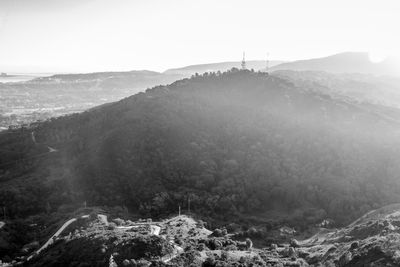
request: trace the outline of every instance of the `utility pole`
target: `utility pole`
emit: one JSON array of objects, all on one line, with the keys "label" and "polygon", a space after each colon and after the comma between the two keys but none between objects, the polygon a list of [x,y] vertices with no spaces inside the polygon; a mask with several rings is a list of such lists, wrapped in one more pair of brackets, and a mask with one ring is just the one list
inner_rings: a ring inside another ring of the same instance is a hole
[{"label": "utility pole", "polygon": [[188,213],[190,213],[190,193],[188,196]]},{"label": "utility pole", "polygon": [[246,69],[245,52],[243,52],[243,58],[241,64],[241,69],[244,70]]},{"label": "utility pole", "polygon": [[269,73],[269,53],[267,53],[266,68],[266,72]]},{"label": "utility pole", "polygon": [[6,208],[7,207],[3,206],[3,212],[4,222],[6,219]]},{"label": "utility pole", "polygon": [[181,214],[181,206],[179,204],[179,217]]}]

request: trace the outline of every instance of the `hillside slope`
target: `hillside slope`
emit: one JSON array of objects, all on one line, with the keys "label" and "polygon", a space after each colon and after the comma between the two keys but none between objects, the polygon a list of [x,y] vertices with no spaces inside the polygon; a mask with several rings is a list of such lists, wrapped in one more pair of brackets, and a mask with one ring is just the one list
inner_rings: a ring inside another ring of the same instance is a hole
[{"label": "hillside slope", "polygon": [[[0,133],[0,206],[6,206],[10,216],[21,216],[58,208],[62,205],[86,202],[90,205],[123,205],[144,215],[161,216],[176,210],[179,205],[184,209],[189,208],[199,214],[223,220],[238,220],[252,216],[272,220],[271,212],[279,212],[279,219],[301,225],[315,223],[325,218],[330,218],[343,225],[363,212],[387,203],[400,201],[399,162],[400,112],[391,112],[389,118],[384,107],[373,105],[335,99],[321,92],[296,86],[289,81],[272,75],[234,69],[219,75],[213,73],[177,81],[167,86],[159,86],[117,102],[87,112],[50,120],[31,127]],[[32,131],[35,135],[36,143],[32,142]],[[48,146],[57,150],[49,153]]]},{"label": "hillside slope", "polygon": [[340,229],[335,229],[331,230],[323,229],[318,233],[310,238],[299,243],[302,248],[297,251],[302,254],[309,264],[336,264],[333,266],[399,266],[400,262],[399,246],[400,230],[400,215],[399,204],[393,204],[376,210],[372,210],[349,225]]},{"label": "hillside slope", "polygon": [[337,97],[350,100],[354,102],[375,104],[379,106],[384,106],[397,109],[400,107],[400,77],[381,76],[365,74],[352,74],[348,73],[342,74],[337,74],[319,71],[303,71],[279,70],[274,72],[274,75],[291,81],[297,86],[319,91],[332,97]]},{"label": "hillside slope", "polygon": [[[206,229],[204,221],[198,221],[186,215],[182,215],[155,222],[148,220],[131,221],[126,218],[111,218],[101,214],[94,214],[71,219],[75,221],[58,236],[51,240],[51,244],[42,251],[38,251],[28,256],[20,257],[22,266],[74,266],[78,265],[93,266],[103,266],[113,261],[113,266],[172,266],[324,266],[348,267],[353,266],[399,266],[400,262],[399,246],[400,234],[400,213],[399,204],[395,204],[372,211],[345,227],[337,229],[329,229],[321,228],[317,234],[305,240],[298,240],[288,237],[280,242],[272,239],[265,247],[252,246],[252,240],[247,237],[245,242],[237,240],[237,233],[233,232],[228,234],[226,228],[211,230]],[[104,217],[105,221],[99,218]]]}]

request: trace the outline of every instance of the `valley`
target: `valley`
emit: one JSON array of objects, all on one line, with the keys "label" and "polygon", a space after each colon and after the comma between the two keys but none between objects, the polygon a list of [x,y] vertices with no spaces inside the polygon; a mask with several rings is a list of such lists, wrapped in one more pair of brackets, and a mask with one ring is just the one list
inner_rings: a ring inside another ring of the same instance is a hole
[{"label": "valley", "polygon": [[[157,85],[172,83],[176,80],[189,77],[197,73],[225,71],[239,65],[241,62],[223,62],[189,66],[181,68],[170,69],[163,72],[147,71],[105,72],[78,74],[37,74],[36,76],[10,75],[0,79],[0,131],[6,129],[40,121],[73,113],[78,113],[100,105],[116,101]],[[265,61],[248,61],[249,67],[259,70],[265,67]],[[270,66],[279,65],[283,61],[271,61]]]},{"label": "valley", "polygon": [[117,1],[99,0],[0,0],[0,267],[400,267],[400,49],[400,6],[397,0],[322,1],[222,0]]},{"label": "valley", "polygon": [[[4,265],[41,266],[64,266],[73,258],[73,265],[108,266],[159,266],[317,266],[359,266],[353,264],[379,262],[392,267],[399,263],[393,245],[398,235],[396,206],[386,206],[400,201],[399,162],[400,112],[397,105],[397,78],[386,79],[364,74],[337,74],[315,71],[278,70],[272,73],[233,68],[224,72],[207,72],[180,79],[166,85],[158,85],[133,95],[80,112],[22,125],[0,132],[0,203],[3,218],[0,233],[0,254]],[[48,83],[53,86],[58,78],[67,84],[91,83],[106,74],[42,77],[39,86]],[[372,209],[377,216],[352,222]],[[178,207],[188,215],[175,217]]]}]

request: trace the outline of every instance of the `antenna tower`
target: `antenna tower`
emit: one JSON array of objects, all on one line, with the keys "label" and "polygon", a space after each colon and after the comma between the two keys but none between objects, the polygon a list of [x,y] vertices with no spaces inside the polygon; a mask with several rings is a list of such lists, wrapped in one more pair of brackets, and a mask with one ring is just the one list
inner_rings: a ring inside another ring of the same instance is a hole
[{"label": "antenna tower", "polygon": [[245,53],[244,51],[243,54],[243,58],[241,64],[242,71],[243,70],[247,69],[246,68]]}]

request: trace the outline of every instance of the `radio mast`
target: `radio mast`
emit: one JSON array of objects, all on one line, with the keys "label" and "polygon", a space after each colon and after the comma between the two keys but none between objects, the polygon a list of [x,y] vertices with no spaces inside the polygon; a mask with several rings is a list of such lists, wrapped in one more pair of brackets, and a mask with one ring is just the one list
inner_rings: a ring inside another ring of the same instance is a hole
[{"label": "radio mast", "polygon": [[245,52],[243,52],[243,58],[241,64],[241,69],[244,70],[246,69]]}]

